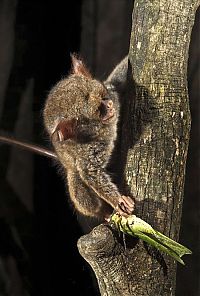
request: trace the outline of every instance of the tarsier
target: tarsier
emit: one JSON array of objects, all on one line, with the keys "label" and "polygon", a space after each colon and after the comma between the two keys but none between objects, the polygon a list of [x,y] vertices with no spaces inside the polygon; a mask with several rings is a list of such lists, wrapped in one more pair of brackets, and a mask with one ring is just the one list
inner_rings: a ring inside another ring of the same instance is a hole
[{"label": "tarsier", "polygon": [[134,208],[134,202],[132,198],[122,195],[106,171],[106,167],[108,163],[113,150],[117,134],[117,125],[119,114],[119,96],[117,90],[124,83],[124,79],[127,73],[128,59],[126,58],[119,64],[104,83],[99,82],[93,78],[81,59],[72,54],[72,70],[70,75],[56,84],[50,92],[46,101],[43,114],[45,127],[49,135],[58,159],[62,165],[66,175],[68,187],[71,199],[77,211],[86,216],[108,219],[114,208],[121,215],[126,216],[132,213]]}]

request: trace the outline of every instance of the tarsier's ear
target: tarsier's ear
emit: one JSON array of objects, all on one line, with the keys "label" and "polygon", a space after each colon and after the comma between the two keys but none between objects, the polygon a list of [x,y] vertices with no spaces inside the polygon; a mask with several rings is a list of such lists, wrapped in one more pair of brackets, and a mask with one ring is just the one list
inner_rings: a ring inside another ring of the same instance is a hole
[{"label": "tarsier's ear", "polygon": [[70,139],[74,139],[76,136],[76,132],[77,120],[75,119],[68,120],[64,119],[60,119],[60,120],[51,136],[52,143],[53,142],[61,142]]},{"label": "tarsier's ear", "polygon": [[93,78],[92,77],[89,71],[80,58],[76,55],[75,54],[71,54],[72,64],[72,72],[73,74],[82,75],[89,78]]}]

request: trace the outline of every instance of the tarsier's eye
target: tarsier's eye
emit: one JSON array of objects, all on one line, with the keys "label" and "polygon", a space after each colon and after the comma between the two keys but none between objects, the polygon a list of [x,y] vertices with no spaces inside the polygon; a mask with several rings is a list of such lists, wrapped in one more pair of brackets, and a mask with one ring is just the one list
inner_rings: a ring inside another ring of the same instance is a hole
[{"label": "tarsier's eye", "polygon": [[110,100],[109,96],[107,95],[106,95],[102,97],[102,100],[105,101]]}]

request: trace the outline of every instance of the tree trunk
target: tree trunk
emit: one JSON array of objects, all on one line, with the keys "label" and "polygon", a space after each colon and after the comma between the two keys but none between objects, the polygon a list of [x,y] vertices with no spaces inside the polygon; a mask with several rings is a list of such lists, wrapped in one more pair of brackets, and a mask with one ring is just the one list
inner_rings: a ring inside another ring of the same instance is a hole
[{"label": "tree trunk", "polygon": [[[155,1],[137,0],[134,5],[133,24],[129,55],[132,67],[132,76],[134,81],[135,97],[125,103],[122,131],[123,138],[122,143],[121,159],[126,159],[125,170],[125,179],[131,194],[136,198],[136,215],[150,223],[153,227],[174,239],[178,240],[181,217],[185,169],[190,127],[190,116],[187,89],[187,63],[189,42],[196,10],[200,2],[199,0],[165,0]],[[101,295],[135,295],[139,296],[150,295],[175,295],[176,264],[172,259],[155,251],[141,241],[127,238],[126,247],[121,242],[118,235],[106,225],[100,225],[87,235],[83,236],[78,243],[79,251],[92,267],[98,280]]]}]

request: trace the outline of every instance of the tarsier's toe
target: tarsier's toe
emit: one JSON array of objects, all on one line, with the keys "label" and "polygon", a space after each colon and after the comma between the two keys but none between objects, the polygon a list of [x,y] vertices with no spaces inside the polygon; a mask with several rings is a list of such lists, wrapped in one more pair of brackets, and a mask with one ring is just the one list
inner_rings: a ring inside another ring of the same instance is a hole
[{"label": "tarsier's toe", "polygon": [[116,209],[117,212],[121,215],[127,217],[129,215],[133,213],[134,209],[134,203],[133,199],[132,199],[128,196],[121,196],[119,199],[117,208]]}]

